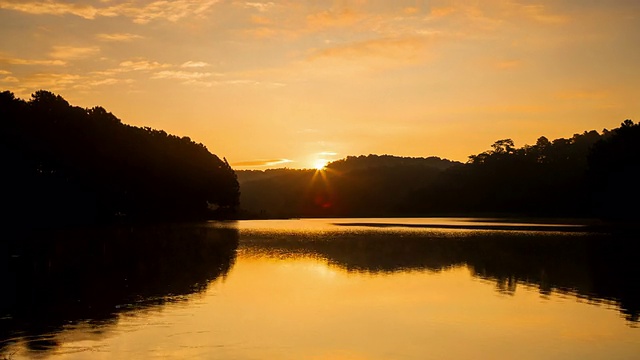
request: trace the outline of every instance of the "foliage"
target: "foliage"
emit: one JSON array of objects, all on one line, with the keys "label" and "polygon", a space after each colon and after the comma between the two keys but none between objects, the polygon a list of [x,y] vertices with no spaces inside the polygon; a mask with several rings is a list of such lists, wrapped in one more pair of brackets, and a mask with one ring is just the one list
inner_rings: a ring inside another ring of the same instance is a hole
[{"label": "foliage", "polygon": [[617,130],[599,132],[592,130],[551,141],[543,136],[534,144],[517,148],[511,139],[499,139],[487,151],[471,156],[465,165],[438,158],[404,158],[385,155],[354,156],[328,164],[325,171],[283,169],[262,171],[238,172],[243,191],[240,205],[247,211],[246,216],[279,217],[322,216],[326,217],[471,215],[514,215],[556,217],[597,217],[627,221],[636,219],[640,213],[640,196],[637,184],[640,179],[640,126],[627,119]]},{"label": "foliage", "polygon": [[280,169],[261,171],[238,171],[238,177],[242,187],[241,206],[246,212],[247,217],[374,216],[403,213],[410,201],[411,192],[433,181],[441,171],[458,163],[434,157],[426,158],[411,158],[386,155],[370,155],[355,157],[351,156],[328,164],[324,171]]},{"label": "foliage", "polygon": [[0,93],[0,152],[5,168],[5,207],[16,221],[39,221],[73,223],[111,221],[124,218],[132,221],[145,220],[193,219],[210,215],[211,206],[229,210],[238,204],[239,188],[235,174],[227,162],[210,153],[204,145],[195,143],[187,137],[180,137],[146,127],[141,128],[127,125],[101,107],[85,109],[71,105],[60,96],[42,90],[36,92],[29,101],[18,99],[8,91]]},{"label": "foliage", "polygon": [[640,189],[638,185],[640,181],[640,124],[635,124],[630,120],[625,120],[620,127],[610,132],[600,141],[595,144],[588,158],[589,168],[589,185],[593,195],[593,205],[597,216],[610,219],[620,219],[635,223],[640,215]]}]

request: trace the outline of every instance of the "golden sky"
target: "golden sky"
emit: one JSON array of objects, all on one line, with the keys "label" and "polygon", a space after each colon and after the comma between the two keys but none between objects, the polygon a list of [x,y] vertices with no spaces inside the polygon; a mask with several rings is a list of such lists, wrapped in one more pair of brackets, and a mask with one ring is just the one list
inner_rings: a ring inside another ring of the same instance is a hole
[{"label": "golden sky", "polygon": [[640,1],[634,0],[397,0],[307,1],[161,0],[0,0],[0,87],[26,99],[39,88],[58,93],[74,105],[89,107],[101,105],[128,124],[158,128],[202,143],[236,168],[313,167],[318,160],[373,153],[406,156],[438,156],[465,162],[467,156],[486,150],[496,139],[513,138],[517,146],[533,143],[541,134],[550,138],[567,137],[584,130],[613,128],[626,119],[640,120]]}]

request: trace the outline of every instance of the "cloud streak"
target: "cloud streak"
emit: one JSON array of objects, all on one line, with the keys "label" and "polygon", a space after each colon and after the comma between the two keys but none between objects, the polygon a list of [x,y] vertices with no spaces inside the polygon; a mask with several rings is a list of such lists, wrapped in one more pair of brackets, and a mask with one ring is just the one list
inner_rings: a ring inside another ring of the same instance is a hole
[{"label": "cloud streak", "polygon": [[175,0],[169,1],[159,0],[148,3],[141,1],[124,2],[109,6],[100,7],[87,4],[76,4],[54,0],[32,1],[10,0],[0,0],[0,9],[16,11],[34,15],[72,15],[90,20],[100,17],[116,17],[121,16],[131,18],[134,23],[145,24],[151,21],[161,19],[173,22],[189,17],[202,15],[220,0]]},{"label": "cloud streak", "polygon": [[179,66],[181,67],[184,68],[198,68],[210,66],[208,63],[199,61],[188,61]]},{"label": "cloud streak", "polygon": [[110,34],[104,33],[102,34],[98,34],[97,33],[96,38],[102,41],[115,42],[128,42],[139,39],[142,39],[143,37],[139,35],[127,33],[112,33]]},{"label": "cloud streak", "polygon": [[84,47],[62,46],[54,46],[52,50],[49,54],[49,56],[55,59],[66,60],[74,60],[86,58],[93,56],[100,52],[100,48],[96,46]]},{"label": "cloud streak", "polygon": [[57,59],[28,59],[8,57],[0,57],[0,63],[4,63],[12,65],[16,65],[39,66],[62,66],[66,65],[66,61],[61,60]]},{"label": "cloud streak", "polygon": [[160,63],[155,61],[141,60],[128,60],[120,63],[119,66],[119,71],[136,71],[153,70],[163,68],[171,67],[173,65]]},{"label": "cloud streak", "polygon": [[9,0],[0,0],[0,9],[10,10],[22,12],[30,14],[39,15],[45,14],[50,15],[64,15],[69,14],[81,17],[87,19],[94,19],[98,14],[99,10],[91,5],[66,3],[55,1],[31,1]]},{"label": "cloud streak", "polygon": [[152,79],[170,79],[189,80],[193,80],[207,78],[214,76],[220,76],[221,74],[214,73],[208,72],[194,72],[175,70],[165,70],[167,71],[162,71],[155,73],[152,77]]},{"label": "cloud streak", "polygon": [[231,164],[231,166],[244,167],[258,167],[275,166],[290,163],[294,161],[287,159],[271,159],[269,160],[255,160],[236,162]]}]

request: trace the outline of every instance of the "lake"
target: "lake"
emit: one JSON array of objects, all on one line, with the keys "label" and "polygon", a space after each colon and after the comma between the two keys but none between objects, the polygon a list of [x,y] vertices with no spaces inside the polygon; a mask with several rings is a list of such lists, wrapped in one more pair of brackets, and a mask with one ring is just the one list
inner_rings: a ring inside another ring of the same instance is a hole
[{"label": "lake", "polygon": [[411,218],[407,219],[316,219],[247,221],[46,231],[11,231],[0,245],[0,359],[468,359],[628,359],[640,357],[640,274],[635,234],[592,232],[582,226],[570,224],[537,224],[489,219]]}]

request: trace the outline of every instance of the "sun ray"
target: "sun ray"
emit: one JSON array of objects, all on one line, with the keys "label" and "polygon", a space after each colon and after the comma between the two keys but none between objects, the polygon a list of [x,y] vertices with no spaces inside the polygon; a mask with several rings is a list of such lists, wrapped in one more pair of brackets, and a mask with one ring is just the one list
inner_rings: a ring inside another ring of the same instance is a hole
[{"label": "sun ray", "polygon": [[329,162],[329,160],[325,159],[317,159],[314,163],[313,168],[320,171],[320,170],[324,170],[326,166]]}]

